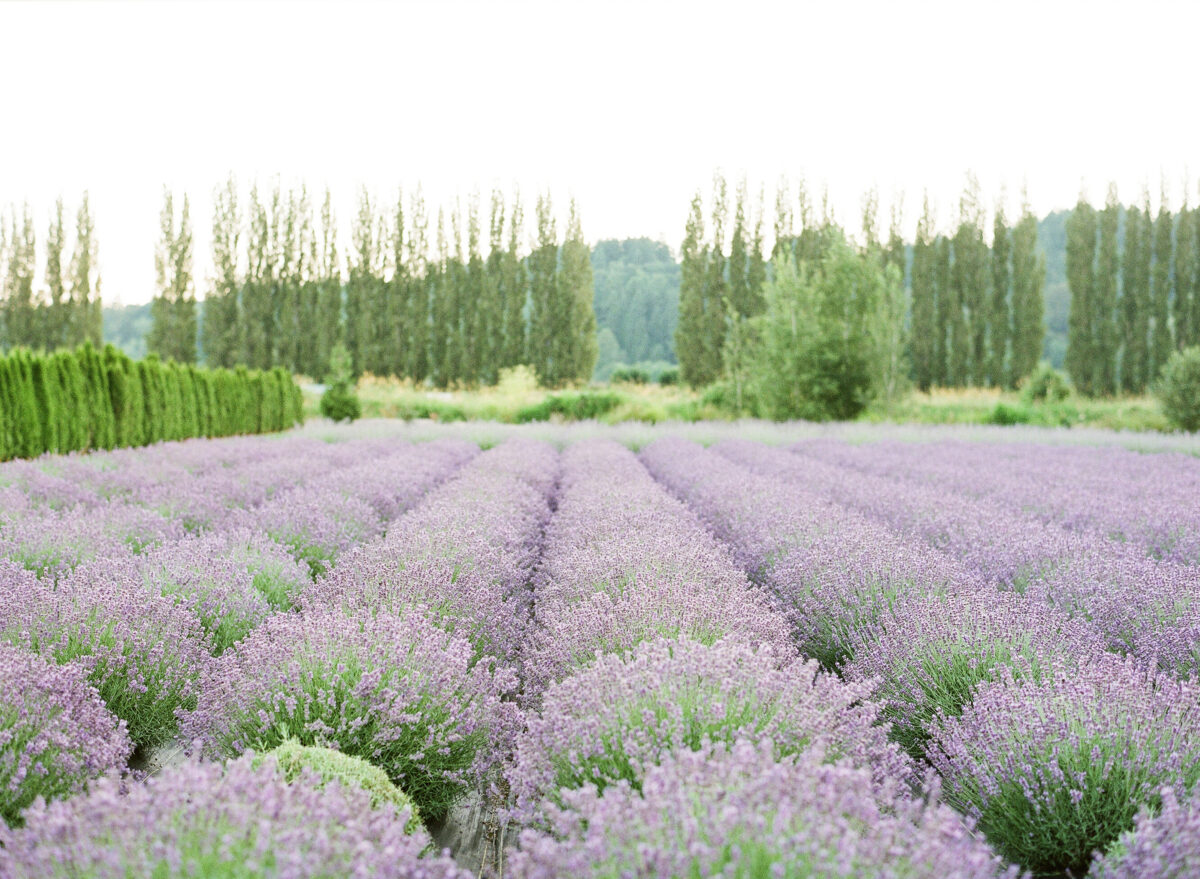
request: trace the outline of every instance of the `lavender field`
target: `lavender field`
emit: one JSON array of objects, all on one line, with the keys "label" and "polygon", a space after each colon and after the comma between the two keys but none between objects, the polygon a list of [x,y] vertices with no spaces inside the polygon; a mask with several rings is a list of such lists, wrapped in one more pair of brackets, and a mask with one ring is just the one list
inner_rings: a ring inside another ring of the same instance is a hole
[{"label": "lavender field", "polygon": [[0,464],[0,877],[748,877],[1190,877],[1200,872],[1200,617],[1200,449],[1193,438],[1031,430],[766,426],[411,426],[370,422],[264,437],[203,440]]}]

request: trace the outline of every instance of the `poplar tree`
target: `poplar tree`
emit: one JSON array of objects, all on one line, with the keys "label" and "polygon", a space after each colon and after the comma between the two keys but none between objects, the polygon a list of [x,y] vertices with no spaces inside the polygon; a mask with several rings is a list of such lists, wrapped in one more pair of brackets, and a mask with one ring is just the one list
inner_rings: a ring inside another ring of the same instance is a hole
[{"label": "poplar tree", "polygon": [[1195,210],[1189,207],[1185,185],[1183,202],[1177,217],[1176,240],[1174,258],[1175,294],[1174,305],[1174,318],[1176,347],[1181,350],[1198,343],[1197,328],[1192,320],[1194,288],[1197,269],[1197,235]]},{"label": "poplar tree", "polygon": [[503,261],[501,286],[502,292],[503,353],[500,360],[501,366],[510,367],[531,362],[527,359],[526,340],[525,311],[529,293],[526,265],[520,254],[521,238],[524,233],[523,211],[519,191],[515,191],[508,223],[508,239]]},{"label": "poplar tree", "polygon": [[44,314],[41,344],[48,352],[65,345],[68,340],[68,325],[70,321],[70,311],[63,273],[63,264],[65,244],[64,205],[61,197],[56,200],[55,209],[47,232],[45,278],[49,300]]},{"label": "poplar tree", "polygon": [[332,204],[331,195],[327,187],[322,204],[319,233],[314,236],[314,282],[317,289],[316,306],[319,317],[313,331],[316,338],[316,358],[314,368],[314,377],[323,379],[330,374],[332,350],[342,341],[341,332],[343,321],[343,294],[341,269],[337,243],[336,219]]},{"label": "poplar tree", "polygon": [[[707,275],[703,207],[701,196],[698,191],[693,198],[681,250],[681,276],[679,317],[675,333],[675,350],[682,380],[694,388],[707,383],[702,342],[704,314],[704,286]],[[778,224],[776,230],[776,254],[780,253],[781,239]]]},{"label": "poplar tree", "polygon": [[934,292],[936,307],[936,330],[934,340],[934,385],[945,387],[960,384],[960,378],[951,373],[951,345],[953,340],[951,328],[954,322],[956,312],[960,310],[955,289],[951,281],[953,256],[950,238],[940,234],[935,241],[934,270]]},{"label": "poplar tree", "polygon": [[164,199],[160,219],[160,237],[155,255],[157,293],[151,308],[153,324],[147,338],[147,349],[165,360],[169,359],[181,363],[194,363],[196,359],[197,318],[192,275],[192,252],[193,248],[188,199],[184,196],[176,226],[173,194],[164,187]]},{"label": "poplar tree", "polygon": [[396,200],[391,231],[392,258],[393,274],[388,286],[391,316],[390,339],[388,356],[389,370],[395,376],[411,376],[408,360],[413,338],[411,298],[414,292],[409,273],[409,234],[406,229],[406,216],[404,206],[404,193],[400,190]]},{"label": "poplar tree", "polygon": [[312,340],[307,321],[310,310],[305,301],[306,281],[310,271],[312,228],[311,206],[306,187],[302,183],[299,190],[289,190],[282,211],[273,246],[277,253],[278,265],[273,291],[273,325],[272,366],[282,366],[291,373],[304,372],[311,359]]},{"label": "poplar tree", "polygon": [[70,270],[70,307],[71,317],[67,345],[72,347],[88,341],[97,346],[102,343],[103,325],[101,282],[98,265],[98,246],[95,234],[95,221],[91,213],[88,192],[84,191],[76,216],[76,235]]},{"label": "poplar tree", "polygon": [[727,317],[725,304],[728,291],[726,276],[727,261],[724,252],[725,225],[727,218],[727,186],[723,176],[717,175],[714,179],[714,191],[711,218],[711,242],[708,248],[707,271],[703,291],[703,320],[701,334],[701,342],[704,359],[703,363],[704,385],[716,381],[723,372],[723,349]]},{"label": "poplar tree", "polygon": [[986,380],[988,368],[988,332],[990,324],[990,273],[988,267],[988,251],[984,236],[984,219],[978,180],[971,174],[960,201],[960,220],[954,239],[954,260],[952,278],[959,307],[951,315],[951,371],[958,383],[982,386]]},{"label": "poplar tree", "polygon": [[1121,388],[1128,392],[1139,392],[1144,389],[1148,376],[1149,359],[1148,342],[1148,313],[1150,278],[1151,223],[1147,204],[1145,211],[1135,205],[1127,210],[1124,249],[1122,264],[1121,319],[1122,342],[1121,377]]},{"label": "poplar tree", "polygon": [[480,382],[485,370],[484,337],[490,330],[490,307],[485,295],[485,268],[481,248],[481,227],[479,195],[475,191],[468,199],[464,285],[462,299],[462,311],[464,342],[464,379],[473,386]]},{"label": "poplar tree", "polygon": [[365,188],[360,191],[358,211],[351,229],[351,248],[348,260],[348,278],[345,297],[345,337],[354,375],[379,371],[379,332],[374,323],[381,310],[379,299],[383,276],[382,245],[377,212]]},{"label": "poplar tree", "polygon": [[771,258],[772,262],[777,262],[785,254],[794,255],[794,241],[795,237],[793,215],[789,188],[786,180],[781,179],[777,185],[775,200],[774,240]]},{"label": "poplar tree", "polygon": [[884,252],[884,267],[895,267],[900,278],[901,288],[905,286],[907,271],[907,250],[902,235],[901,229],[903,221],[903,198],[899,197],[892,206],[891,211],[888,240]]},{"label": "poplar tree", "polygon": [[240,361],[251,368],[266,369],[272,365],[275,331],[275,286],[277,282],[277,254],[274,246],[278,232],[281,196],[277,183],[264,201],[260,196],[257,183],[251,189],[248,213],[247,248],[247,271],[242,293],[240,316],[242,327],[242,351]]},{"label": "poplar tree", "polygon": [[1093,382],[1094,330],[1092,323],[1095,310],[1095,267],[1097,220],[1095,211],[1082,193],[1067,222],[1066,261],[1067,280],[1071,296],[1069,309],[1067,348],[1065,366],[1076,386],[1082,393],[1090,395],[1094,392]]},{"label": "poplar tree", "polygon": [[236,180],[230,175],[223,186],[214,190],[213,199],[212,244],[213,273],[205,300],[203,313],[202,342],[205,362],[208,367],[232,368],[238,361],[243,347],[241,338],[240,305],[241,279],[238,268],[241,234]]},{"label": "poplar tree", "polygon": [[450,384],[460,384],[465,380],[466,346],[464,313],[466,287],[466,252],[463,237],[461,208],[456,198],[455,207],[450,216],[451,242],[453,249],[447,262],[445,294],[447,301],[447,379]]},{"label": "poplar tree", "polygon": [[933,229],[934,221],[929,200],[926,194],[913,248],[911,279],[911,322],[912,360],[914,379],[919,390],[928,391],[939,379],[936,361],[939,347],[936,340],[937,331],[936,278],[937,245]]},{"label": "poplar tree", "polygon": [[499,369],[503,366],[504,340],[505,264],[505,206],[503,193],[494,188],[490,198],[488,248],[484,271],[483,308],[486,312],[484,323],[487,328],[480,340],[481,359],[484,364],[483,382],[489,385],[497,383]]},{"label": "poplar tree", "polygon": [[1105,205],[1099,216],[1099,241],[1095,285],[1094,309],[1091,318],[1093,334],[1093,370],[1092,385],[1096,393],[1110,395],[1117,391],[1118,334],[1116,324],[1117,288],[1120,271],[1118,245],[1118,232],[1120,207],[1115,184],[1110,184]]},{"label": "poplar tree", "polygon": [[561,269],[558,287],[567,308],[567,321],[561,336],[567,343],[562,379],[568,381],[585,381],[590,378],[595,367],[598,351],[594,302],[594,280],[589,248],[584,238],[580,216],[576,201],[572,199],[569,206],[568,221],[561,256]]},{"label": "poplar tree", "polygon": [[764,252],[763,227],[763,197],[760,189],[758,205],[747,270],[747,288],[748,298],[746,310],[747,316],[752,317],[762,314],[765,310],[764,288],[767,280],[767,267]]},{"label": "poplar tree", "polygon": [[551,211],[550,196],[546,194],[538,197],[535,210],[537,234],[535,248],[529,259],[530,283],[530,306],[527,361],[533,365],[539,377],[548,386],[557,385],[561,380],[558,365],[554,361],[554,314],[558,257],[558,248],[555,226]]},{"label": "poplar tree", "polygon": [[5,341],[9,347],[20,346],[34,346],[38,344],[34,292],[34,279],[36,268],[36,237],[31,207],[25,203],[19,218],[15,207],[11,209],[8,225],[8,261],[5,279],[4,308]]},{"label": "poplar tree", "polygon": [[1148,382],[1154,382],[1174,349],[1170,320],[1170,312],[1172,293],[1173,235],[1173,219],[1168,204],[1167,192],[1164,184],[1161,191],[1159,209],[1154,222],[1153,245],[1152,330]]},{"label": "poplar tree", "polygon": [[728,262],[728,298],[736,315],[744,317],[750,313],[750,296],[748,276],[749,261],[746,222],[746,184],[744,178],[736,190],[734,220],[730,244],[730,254]]},{"label": "poplar tree", "polygon": [[992,297],[989,313],[988,344],[989,360],[987,375],[988,384],[993,387],[1012,387],[1014,380],[1006,370],[1008,353],[1012,335],[1011,312],[1010,308],[1011,254],[1010,232],[1005,214],[1002,195],[997,205],[993,220],[993,233],[991,253]]},{"label": "poplar tree", "polygon": [[1012,258],[1013,270],[1012,289],[1013,335],[1010,371],[1014,382],[1031,374],[1036,367],[1043,351],[1045,330],[1044,325],[1044,308],[1045,258],[1038,250],[1037,233],[1037,220],[1030,207],[1027,196],[1023,193],[1022,214],[1013,230],[1012,239]]},{"label": "poplar tree", "polygon": [[450,298],[448,289],[449,247],[445,230],[444,209],[439,208],[436,231],[437,261],[429,274],[432,315],[432,323],[430,340],[431,364],[436,384],[440,387],[446,387],[450,382],[451,369],[448,357],[450,350]]}]

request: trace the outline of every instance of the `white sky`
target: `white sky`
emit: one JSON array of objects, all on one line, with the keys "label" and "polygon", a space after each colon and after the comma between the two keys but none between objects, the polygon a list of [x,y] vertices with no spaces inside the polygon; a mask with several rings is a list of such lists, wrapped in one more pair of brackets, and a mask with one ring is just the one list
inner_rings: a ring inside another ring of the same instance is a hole
[{"label": "white sky", "polygon": [[718,169],[772,191],[781,174],[827,187],[839,218],[855,227],[862,192],[878,186],[884,227],[892,193],[905,192],[909,235],[926,187],[949,223],[967,170],[977,173],[990,202],[1006,184],[1013,205],[1023,181],[1038,213],[1072,204],[1083,180],[1098,201],[1111,178],[1127,200],[1166,176],[1178,203],[1188,162],[1200,172],[1200,67],[1196,66],[1200,3],[1004,2],[778,2],[441,2],[408,3],[151,2],[0,3],[0,206],[29,199],[35,209],[40,247],[54,198],[63,194],[70,212],[87,187],[97,220],[105,301],[142,302],[154,295],[153,250],[164,183],[192,198],[199,293],[206,287],[211,190],[232,170],[243,184],[272,177],[332,187],[345,237],[360,184],[390,201],[398,187],[422,184],[433,212],[458,194],[520,184],[530,220],[535,192],[549,187],[563,213],[568,195],[578,198],[588,239],[649,235],[678,247],[690,197]]}]

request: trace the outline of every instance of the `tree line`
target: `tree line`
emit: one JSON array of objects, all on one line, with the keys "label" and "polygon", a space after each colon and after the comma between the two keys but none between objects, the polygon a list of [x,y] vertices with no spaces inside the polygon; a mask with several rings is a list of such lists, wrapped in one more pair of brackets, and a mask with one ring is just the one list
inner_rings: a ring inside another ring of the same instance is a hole
[{"label": "tree line", "polygon": [[75,215],[74,241],[68,259],[67,212],[62,198],[56,201],[43,245],[42,286],[36,284],[38,269],[38,237],[30,204],[11,205],[0,217],[0,347],[6,350],[19,345],[48,351],[63,347],[75,347],[87,341],[99,346],[102,336],[102,319],[95,224],[87,195],[84,191]]},{"label": "tree line", "polygon": [[[859,251],[898,276],[901,298],[886,293],[881,300],[889,315],[890,335],[912,341],[890,345],[892,363],[883,391],[890,394],[901,379],[911,378],[922,391],[934,386],[1013,386],[1037,366],[1044,334],[1044,260],[1037,247],[1037,223],[1026,201],[1016,225],[1010,226],[1000,199],[989,231],[978,183],[970,176],[960,202],[957,226],[950,233],[938,232],[932,207],[926,197],[915,243],[909,248],[901,235],[901,206],[894,206],[885,240],[878,225],[878,196],[872,191],[863,199]],[[763,196],[752,205],[744,183],[737,188],[730,221],[728,183],[718,175],[714,182],[709,213],[699,192],[693,197],[683,240],[679,316],[675,339],[682,379],[696,387],[728,378],[737,390],[749,322],[768,310],[763,288],[777,274],[783,260],[815,272],[833,249],[841,249],[849,238],[830,210],[827,196],[818,206],[803,181],[796,200],[785,183],[776,190],[771,254],[765,255]],[[902,296],[909,279],[910,301]]]},{"label": "tree line", "polygon": [[1156,212],[1152,211],[1148,191],[1143,192],[1142,205],[1121,206],[1114,183],[1109,185],[1104,206],[1097,211],[1083,192],[1067,222],[1066,256],[1070,303],[1065,367],[1078,391],[1092,395],[1109,395],[1119,392],[1141,393],[1153,384],[1174,351],[1200,344],[1200,210],[1188,207],[1186,189],[1180,211],[1172,213],[1165,185]]},{"label": "tree line", "polygon": [[207,369],[149,358],[135,362],[111,345],[100,350],[87,343],[75,349],[61,349],[41,355],[19,347],[0,357],[0,460],[35,457],[46,452],[58,453],[143,445],[159,441],[280,431],[302,420],[302,395],[289,374],[280,368],[269,371]]},{"label": "tree line", "polygon": [[[560,237],[549,194],[536,198],[533,246],[527,247],[521,197],[492,192],[486,217],[477,195],[432,219],[420,191],[385,206],[364,191],[351,225],[351,246],[344,256],[339,252],[336,220],[328,190],[316,216],[306,189],[252,188],[243,214],[233,178],[216,192],[212,233],[213,269],[199,332],[205,362],[215,365],[283,366],[296,373],[325,377],[335,345],[345,345],[355,374],[393,375],[442,387],[494,384],[502,368],[530,364],[544,384],[557,385],[590,378],[597,357],[591,262],[577,205],[571,201],[564,235]],[[165,192],[157,254],[158,286],[149,349],[182,362],[195,358],[195,305],[190,218],[186,196],[177,210],[173,193]]]}]

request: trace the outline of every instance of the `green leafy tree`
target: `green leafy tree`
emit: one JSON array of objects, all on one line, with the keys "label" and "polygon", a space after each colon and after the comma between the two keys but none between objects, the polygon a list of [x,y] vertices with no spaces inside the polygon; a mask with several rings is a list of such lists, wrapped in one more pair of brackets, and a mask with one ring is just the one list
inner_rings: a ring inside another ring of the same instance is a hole
[{"label": "green leafy tree", "polygon": [[952,270],[952,284],[955,290],[958,308],[951,315],[951,370],[958,383],[981,386],[986,383],[988,367],[988,333],[991,325],[989,253],[984,237],[984,215],[978,181],[970,174],[960,201],[960,221],[953,240],[954,260]]},{"label": "green leafy tree", "polygon": [[1200,431],[1200,346],[1193,346],[1172,355],[1164,367],[1156,390],[1168,421],[1176,428],[1191,432]]},{"label": "green leafy tree", "polygon": [[913,249],[911,277],[911,323],[913,374],[916,385],[922,391],[928,391],[939,379],[936,359],[939,347],[936,339],[939,328],[937,324],[936,281],[937,249],[933,215],[928,196],[926,195]]},{"label": "green leafy tree", "polygon": [[727,186],[723,177],[717,175],[714,179],[713,205],[710,220],[711,239],[709,243],[703,297],[703,317],[701,327],[701,348],[703,356],[703,374],[708,377],[706,383],[716,380],[722,373],[722,355],[726,322],[725,301],[729,291],[727,276],[727,259],[724,252],[726,223],[728,210],[727,199]]},{"label": "green leafy tree", "polygon": [[1144,210],[1136,206],[1127,209],[1124,248],[1122,264],[1121,321],[1122,340],[1121,377],[1122,389],[1129,392],[1140,392],[1144,390],[1150,377],[1148,340],[1149,324],[1150,275],[1152,224],[1147,203]]},{"label": "green leafy tree", "polygon": [[64,275],[65,223],[63,202],[60,196],[56,201],[54,212],[48,229],[46,248],[45,279],[48,295],[43,323],[42,346],[47,350],[55,350],[68,342],[70,314],[69,302]]},{"label": "green leafy tree", "polygon": [[1012,334],[1010,300],[1011,270],[1011,244],[1010,231],[1005,214],[1002,196],[997,205],[993,221],[993,234],[991,252],[992,298],[989,314],[987,383],[994,387],[1011,387],[1013,382],[1007,370],[1008,353]]},{"label": "green leafy tree", "polygon": [[314,276],[315,296],[318,321],[312,329],[316,343],[315,357],[311,374],[318,376],[327,374],[330,369],[330,359],[333,347],[341,341],[341,328],[343,321],[343,291],[341,266],[337,243],[336,217],[333,209],[330,191],[326,189],[321,209],[320,230],[313,238],[314,253],[312,261]]},{"label": "green leafy tree", "polygon": [[14,206],[11,210],[6,226],[7,262],[4,280],[3,312],[6,347],[38,345],[37,316],[35,309],[34,280],[36,268],[36,238],[31,207],[26,202],[19,217]]},{"label": "green leafy tree", "polygon": [[211,246],[213,270],[204,304],[202,334],[202,345],[206,364],[212,367],[232,367],[238,362],[242,348],[240,313],[241,276],[238,265],[241,229],[236,180],[230,175],[223,186],[216,189],[213,195],[214,205]]},{"label": "green leafy tree", "polygon": [[1045,334],[1044,313],[1045,258],[1039,250],[1037,223],[1026,197],[1023,193],[1022,214],[1012,232],[1012,254],[1013,274],[1012,289],[1013,335],[1010,373],[1015,383],[1032,373],[1037,366],[1042,354]]},{"label": "green leafy tree", "polygon": [[[707,254],[704,247],[705,234],[702,199],[698,191],[693,198],[681,251],[681,270],[678,323],[675,333],[675,349],[683,381],[695,387],[709,383],[713,377],[707,374],[702,342],[704,311],[704,287],[707,274]],[[777,227],[777,249],[779,253],[779,232]]]},{"label": "green leafy tree", "polygon": [[956,312],[960,311],[955,288],[951,282],[953,253],[950,239],[942,234],[935,239],[933,276],[934,284],[936,329],[934,337],[934,384],[941,386],[959,385],[961,379],[951,374],[951,327],[955,320]]},{"label": "green leafy tree", "polygon": [[1198,329],[1193,322],[1193,298],[1195,294],[1195,283],[1197,272],[1197,218],[1195,209],[1188,207],[1186,185],[1184,199],[1177,217],[1174,258],[1175,298],[1173,303],[1176,346],[1181,349],[1200,343],[1197,333]]},{"label": "green leafy tree", "polygon": [[1115,184],[1110,184],[1104,209],[1099,214],[1099,240],[1095,281],[1094,309],[1091,316],[1092,336],[1092,376],[1090,382],[1096,394],[1112,395],[1117,389],[1117,369],[1119,346],[1116,318],[1117,306],[1117,291],[1120,274],[1120,259],[1118,247],[1118,238],[1120,207]]},{"label": "green leafy tree", "polygon": [[520,244],[524,226],[523,212],[519,192],[514,192],[508,223],[508,238],[501,271],[502,331],[503,352],[500,358],[500,368],[511,368],[526,362],[526,336],[525,311],[529,296],[529,288],[526,265],[520,254]]},{"label": "green leafy tree", "polygon": [[1150,375],[1157,376],[1174,349],[1174,344],[1170,319],[1173,279],[1172,273],[1174,221],[1168,203],[1165,184],[1162,189],[1159,206],[1153,229],[1153,247],[1152,328],[1150,358]]},{"label": "green leafy tree", "polygon": [[71,347],[88,342],[97,346],[101,345],[103,333],[103,317],[101,293],[101,280],[98,267],[98,245],[95,233],[95,221],[90,209],[88,192],[84,191],[76,216],[76,230],[75,243],[70,268],[70,306],[71,318],[66,344]]},{"label": "green leafy tree", "polygon": [[555,386],[561,382],[559,365],[555,363],[554,312],[557,289],[558,243],[549,194],[538,197],[535,211],[537,232],[536,246],[529,259],[530,303],[527,361],[546,385]]},{"label": "green leafy tree", "polygon": [[561,336],[566,341],[562,378],[567,381],[585,381],[591,377],[598,356],[597,327],[594,306],[594,278],[589,248],[584,238],[580,214],[576,203],[573,198],[570,203],[567,227],[561,255],[561,269],[558,286],[567,308],[567,321]]}]

